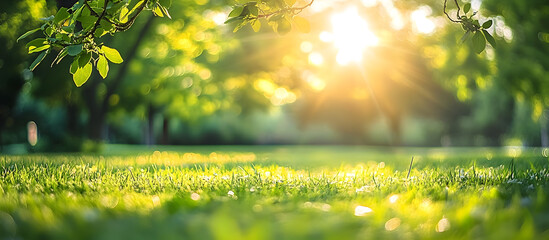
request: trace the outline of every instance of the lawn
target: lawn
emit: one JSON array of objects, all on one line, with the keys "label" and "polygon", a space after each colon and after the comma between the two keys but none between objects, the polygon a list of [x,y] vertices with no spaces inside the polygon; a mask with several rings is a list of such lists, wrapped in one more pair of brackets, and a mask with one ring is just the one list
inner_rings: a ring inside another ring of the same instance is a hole
[{"label": "lawn", "polygon": [[221,146],[153,147],[108,145],[102,155],[59,154],[0,155],[0,239],[473,239],[549,239],[549,149],[495,148],[383,148],[352,146]]}]

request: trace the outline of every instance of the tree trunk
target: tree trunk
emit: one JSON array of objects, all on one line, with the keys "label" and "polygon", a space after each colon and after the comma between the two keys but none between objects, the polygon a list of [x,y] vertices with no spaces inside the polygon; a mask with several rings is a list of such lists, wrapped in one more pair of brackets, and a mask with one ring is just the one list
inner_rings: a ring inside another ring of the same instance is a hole
[{"label": "tree trunk", "polygon": [[78,132],[78,110],[77,106],[74,103],[70,102],[67,105],[67,110],[66,108],[67,114],[67,129],[68,133],[72,136],[76,136]]},{"label": "tree trunk", "polygon": [[540,124],[541,144],[542,147],[549,147],[549,139],[548,126],[549,110],[544,110],[542,113],[542,115],[539,120]]},{"label": "tree trunk", "polygon": [[165,116],[164,116],[163,120],[162,137],[162,142],[160,142],[164,145],[168,145],[169,143],[169,118]]},{"label": "tree trunk", "polygon": [[[3,152],[3,125],[0,125],[0,153]],[[1,122],[0,124],[2,124]]]},{"label": "tree trunk", "polygon": [[391,145],[396,146],[400,146],[402,142],[401,131],[402,131],[401,126],[401,119],[400,115],[389,115],[387,118],[389,125],[389,126],[391,133]]},{"label": "tree trunk", "polygon": [[148,120],[147,124],[146,141],[146,145],[150,146],[153,145],[154,145],[154,140],[155,136],[154,131],[154,122],[155,108],[151,105],[153,104],[149,104],[148,111]]},{"label": "tree trunk", "polygon": [[85,84],[85,88],[83,93],[86,105],[89,111],[88,136],[91,140],[98,141],[104,140],[103,132],[106,121],[106,116],[109,109],[109,98],[115,93],[127,74],[130,62],[135,58],[138,49],[147,33],[150,29],[154,20],[154,16],[151,14],[142,28],[141,28],[135,41],[130,47],[125,58],[118,71],[112,80],[107,83],[107,92],[101,99],[97,99],[97,93],[100,81],[104,81],[95,73],[90,80]]},{"label": "tree trunk", "polygon": [[87,107],[89,116],[88,119],[88,138],[95,141],[102,141],[103,139],[101,128],[103,127],[105,114],[102,111],[97,99],[97,92],[100,81],[97,76],[93,76],[85,85],[82,93],[84,98],[86,107]]},{"label": "tree trunk", "polygon": [[105,112],[98,109],[97,111],[90,115],[88,126],[89,126],[89,130],[88,134],[90,139],[96,141],[101,141],[105,139],[103,134],[103,130],[105,125],[105,116],[106,116]]}]

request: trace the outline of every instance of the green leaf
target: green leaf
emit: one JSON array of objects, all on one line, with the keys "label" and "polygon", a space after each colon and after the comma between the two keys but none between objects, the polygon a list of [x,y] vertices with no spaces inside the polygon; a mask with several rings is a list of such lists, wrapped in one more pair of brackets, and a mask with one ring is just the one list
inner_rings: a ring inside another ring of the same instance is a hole
[{"label": "green leaf", "polygon": [[469,37],[471,33],[471,31],[466,31],[466,33],[462,36],[460,41],[462,42],[460,43],[464,43]]},{"label": "green leaf", "polygon": [[490,44],[491,46],[495,48],[496,46],[496,42],[492,35],[485,30],[483,30],[483,35],[484,33],[485,38]]},{"label": "green leaf", "polygon": [[55,16],[54,21],[56,23],[60,23],[60,22],[69,18],[70,14],[67,8],[60,8]]},{"label": "green leaf", "polygon": [[73,76],[73,80],[76,86],[79,87],[83,85],[88,80],[91,75],[92,69],[92,65],[93,64],[89,63],[84,66],[85,67],[79,68],[77,69]]},{"label": "green leaf", "polygon": [[52,46],[48,45],[44,45],[39,47],[34,48],[28,52],[29,54],[37,52],[40,52],[50,48]]},{"label": "green leaf", "polygon": [[308,20],[302,17],[298,16],[294,16],[293,19],[293,20],[297,27],[301,32],[306,33],[310,32],[311,29],[310,24]]},{"label": "green leaf", "polygon": [[114,25],[104,20],[101,20],[100,24],[101,28],[103,28],[105,32],[111,31],[114,27]]},{"label": "green leaf", "polygon": [[466,15],[470,10],[471,8],[471,4],[470,3],[466,3],[463,7],[463,10]]},{"label": "green leaf", "polygon": [[88,29],[93,27],[98,18],[94,16],[83,16],[79,17],[78,21],[81,22],[83,30],[84,29]]},{"label": "green leaf", "polygon": [[[46,44],[48,43],[45,38],[37,38],[26,44],[27,49],[29,54],[34,52],[38,52],[46,49],[50,46]],[[44,47],[44,46],[49,46],[45,48]]]},{"label": "green leaf", "polygon": [[259,12],[258,8],[256,8],[258,7],[254,5],[250,5],[248,6],[247,7],[247,8],[250,14],[254,16],[258,16]]},{"label": "green leaf", "polygon": [[17,42],[22,39],[23,39],[36,32],[40,30],[41,30],[41,28],[38,28],[31,30],[25,33],[19,37],[16,41]]},{"label": "green leaf", "polygon": [[234,34],[235,33],[238,31],[248,23],[250,21],[243,21],[239,23],[233,30]]},{"label": "green leaf", "polygon": [[102,46],[101,49],[105,55],[106,58],[110,61],[117,64],[124,62],[119,52],[115,49],[104,46]]},{"label": "green leaf", "polygon": [[[74,8],[77,10],[73,12],[72,16],[72,20],[75,21],[76,21],[76,20],[80,15],[82,13],[83,5],[80,5],[78,8]],[[76,4],[73,7],[73,9],[76,5]]]},{"label": "green leaf", "polygon": [[81,9],[82,5],[83,7],[84,2],[82,1],[77,1],[70,9],[74,11],[74,10]]},{"label": "green leaf", "polygon": [[224,24],[227,24],[238,20],[242,20],[244,18],[242,17],[233,17],[235,18],[230,18],[225,21]]},{"label": "green leaf", "polygon": [[96,38],[100,38],[101,37],[107,33],[103,28],[97,28],[94,33],[94,35]]},{"label": "green leaf", "polygon": [[480,31],[478,31],[473,35],[472,42],[473,46],[473,51],[478,54],[479,54],[485,49],[486,45],[486,41],[483,35]]},{"label": "green leaf", "polygon": [[73,56],[79,55],[83,48],[83,45],[81,44],[77,44],[79,45],[73,45],[66,47],[68,55]]},{"label": "green leaf", "polygon": [[291,25],[290,21],[289,21],[285,18],[281,18],[276,22],[277,24],[276,32],[282,35],[283,35],[291,31]]},{"label": "green leaf", "polygon": [[96,67],[103,79],[107,76],[109,69],[108,61],[107,60],[104,56],[100,55],[98,60],[97,63]]},{"label": "green leaf", "polygon": [[[83,8],[82,12],[80,16],[80,17],[85,16],[91,16],[91,12],[90,9],[86,7],[87,8]],[[88,1],[90,0],[86,0]]]},{"label": "green leaf", "polygon": [[171,16],[168,11],[167,8],[166,8],[163,6],[162,5],[158,5],[164,14],[166,16],[170,19],[172,19]]},{"label": "green leaf", "polygon": [[133,8],[129,11],[128,15],[130,15],[138,9],[141,5],[142,3],[143,5],[144,0],[141,0],[135,4]]},{"label": "green leaf", "polygon": [[67,32],[72,33],[75,27],[75,24],[72,24],[68,26],[63,26],[62,29]]},{"label": "green leaf", "polygon": [[256,20],[252,22],[251,25],[254,32],[258,32],[260,30],[261,26],[261,22],[258,20]]},{"label": "green leaf", "polygon": [[71,64],[69,71],[71,74],[75,74],[78,68],[78,57],[75,57],[72,63]]},{"label": "green leaf", "polygon": [[46,28],[44,32],[45,32],[46,36],[51,37],[53,33],[53,31],[54,31],[52,27],[51,26],[47,28]]},{"label": "green leaf", "polygon": [[153,13],[155,16],[164,17],[164,15],[160,7],[158,5],[154,7],[153,12]]},{"label": "green leaf", "polygon": [[124,23],[128,21],[128,19],[129,11],[127,7],[123,7],[120,12],[119,19],[120,22]]},{"label": "green leaf", "polygon": [[39,65],[49,52],[49,49],[48,51],[42,52],[33,62],[30,66],[29,69],[32,71]]},{"label": "green leaf", "polygon": [[493,22],[491,21],[493,20],[489,20],[485,22],[482,24],[482,26],[485,30],[486,29],[491,27]]},{"label": "green leaf", "polygon": [[235,8],[230,12],[228,17],[231,18],[240,16],[244,9],[244,7],[240,6]]},{"label": "green leaf", "polygon": [[[127,1],[109,1],[107,8],[107,13],[114,15],[119,15],[121,8],[126,6]],[[155,1],[150,1],[153,2],[157,2]]]},{"label": "green leaf", "polygon": [[78,64],[79,67],[83,67],[84,66],[88,63],[90,62],[91,58],[91,53],[86,51],[87,52],[82,52],[79,57]]},{"label": "green leaf", "polygon": [[481,26],[478,20],[473,20],[472,23],[476,26],[480,28]]}]

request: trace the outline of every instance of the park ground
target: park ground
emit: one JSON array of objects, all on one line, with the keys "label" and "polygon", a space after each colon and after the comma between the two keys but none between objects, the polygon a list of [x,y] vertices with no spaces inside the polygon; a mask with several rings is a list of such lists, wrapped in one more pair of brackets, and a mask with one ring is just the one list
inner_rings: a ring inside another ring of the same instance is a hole
[{"label": "park ground", "polygon": [[44,154],[0,155],[0,239],[549,239],[549,149],[509,147],[505,148],[381,148],[357,146],[190,146],[186,147],[107,145],[103,154]]}]

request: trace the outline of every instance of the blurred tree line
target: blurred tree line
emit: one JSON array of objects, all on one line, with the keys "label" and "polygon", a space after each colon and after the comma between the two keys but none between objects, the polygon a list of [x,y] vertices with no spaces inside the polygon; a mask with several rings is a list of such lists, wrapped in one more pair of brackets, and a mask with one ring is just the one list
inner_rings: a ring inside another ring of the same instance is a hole
[{"label": "blurred tree line", "polygon": [[[412,22],[407,22],[397,31],[386,24],[392,19],[381,0],[359,10],[370,24],[370,28],[382,38],[384,44],[369,49],[365,61],[358,66],[338,66],[335,61],[337,53],[329,43],[317,41],[318,35],[330,22],[329,14],[339,8],[325,8],[305,16],[312,24],[311,34],[290,33],[281,37],[264,28],[256,34],[248,27],[235,34],[232,25],[222,25],[231,9],[225,0],[175,0],[169,10],[173,19],[157,18],[143,14],[131,29],[113,38],[105,37],[106,42],[120,51],[125,60],[119,66],[111,65],[109,77],[102,79],[96,71],[82,88],[75,87],[68,72],[69,60],[51,68],[54,57],[50,55],[32,74],[27,68],[34,57],[26,55],[24,43],[16,43],[15,39],[26,31],[40,25],[39,18],[55,14],[57,1],[26,0],[0,2],[0,42],[5,48],[0,53],[1,90],[0,113],[0,145],[26,142],[26,125],[30,120],[37,122],[40,136],[36,150],[66,151],[97,150],[101,142],[143,144],[257,144],[326,143],[435,146],[444,145],[497,145],[518,143],[531,146],[547,145],[548,106],[549,30],[544,23],[549,21],[549,4],[545,1],[482,1],[482,8],[472,5],[482,18],[490,17],[494,22],[491,32],[497,38],[497,48],[488,47],[482,54],[475,54],[469,44],[459,44],[463,31],[458,24],[444,23],[431,34],[420,34],[414,31]],[[423,0],[418,2],[394,3],[403,16],[409,16],[420,7],[429,6],[434,21],[441,21],[443,1]],[[315,56],[321,54],[322,62],[315,63]],[[362,1],[342,1],[359,5]]]}]

